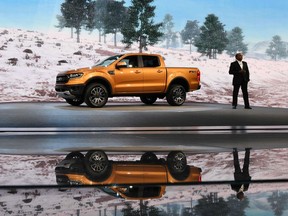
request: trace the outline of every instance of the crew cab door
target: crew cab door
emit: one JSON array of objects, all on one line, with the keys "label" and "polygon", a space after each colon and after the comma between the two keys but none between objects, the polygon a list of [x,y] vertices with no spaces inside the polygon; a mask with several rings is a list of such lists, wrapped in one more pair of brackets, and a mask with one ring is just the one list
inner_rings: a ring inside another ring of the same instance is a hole
[{"label": "crew cab door", "polygon": [[125,62],[127,66],[116,67],[115,70],[115,93],[118,94],[140,93],[144,92],[143,91],[143,74],[142,69],[138,67],[138,56],[136,55],[132,55],[124,58],[120,61],[120,63]]},{"label": "crew cab door", "polygon": [[116,172],[113,173],[114,176],[115,174],[115,182],[113,183],[120,184],[142,184],[144,176],[143,167],[138,165],[139,164],[131,163],[130,163],[126,162],[128,163],[118,164],[117,164],[116,168]]},{"label": "crew cab door", "polygon": [[143,177],[143,183],[150,184],[157,184],[155,183],[166,184],[167,182],[167,171],[164,165],[160,164],[144,164],[143,166],[142,164],[143,172],[145,173]]},{"label": "crew cab door", "polygon": [[151,55],[142,55],[141,69],[143,73],[144,77],[143,88],[143,92],[147,93],[151,92],[152,93],[159,92],[163,92],[165,88],[166,84],[166,68],[161,66],[161,64],[158,56]]}]

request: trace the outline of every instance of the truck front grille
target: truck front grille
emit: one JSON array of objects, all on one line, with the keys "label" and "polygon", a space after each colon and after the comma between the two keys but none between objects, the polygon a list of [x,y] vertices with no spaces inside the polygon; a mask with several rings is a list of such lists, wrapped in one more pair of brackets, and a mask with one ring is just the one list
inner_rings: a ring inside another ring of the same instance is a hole
[{"label": "truck front grille", "polygon": [[61,76],[57,76],[56,81],[56,83],[67,83],[69,79],[68,76],[64,75],[64,77],[62,74]]}]

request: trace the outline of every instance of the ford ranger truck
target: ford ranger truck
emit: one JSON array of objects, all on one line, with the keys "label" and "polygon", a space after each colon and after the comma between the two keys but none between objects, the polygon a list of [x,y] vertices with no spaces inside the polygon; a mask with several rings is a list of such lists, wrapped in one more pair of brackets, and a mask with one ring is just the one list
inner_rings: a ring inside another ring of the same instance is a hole
[{"label": "ford ranger truck", "polygon": [[167,158],[158,158],[156,154],[152,152],[146,152],[141,156],[140,160],[126,161],[118,161],[109,160],[107,154],[101,150],[89,150],[85,155],[80,152],[71,152],[55,167],[56,181],[58,185],[66,186],[71,185],[80,185],[99,186],[105,192],[113,196],[134,200],[154,199],[159,198],[165,193],[166,185],[169,184],[181,184],[185,183],[189,184],[202,181],[202,169],[192,165],[188,165],[185,153],[178,151],[172,151],[168,153]]},{"label": "ford ranger truck", "polygon": [[158,98],[163,99],[165,96],[168,103],[173,106],[180,106],[186,101],[186,92],[194,91],[200,89],[200,72],[198,68],[192,67],[166,67],[162,56],[156,54],[134,53],[128,53],[109,57],[103,61],[93,66],[64,72],[57,75],[55,88],[57,95],[65,99],[66,102],[74,106],[78,106],[85,102],[89,107],[98,108],[103,107],[107,102],[109,97],[124,96],[138,96],[144,104],[152,105]]}]

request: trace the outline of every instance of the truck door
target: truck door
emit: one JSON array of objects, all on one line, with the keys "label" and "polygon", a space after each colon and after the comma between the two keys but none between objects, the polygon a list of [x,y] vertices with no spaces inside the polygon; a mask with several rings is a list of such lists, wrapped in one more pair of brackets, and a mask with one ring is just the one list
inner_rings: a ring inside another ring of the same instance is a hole
[{"label": "truck door", "polygon": [[115,93],[120,94],[139,93],[143,92],[143,74],[142,69],[138,67],[138,56],[136,55],[131,55],[133,56],[128,56],[121,60],[120,62],[125,62],[127,66],[119,68],[115,68]]},{"label": "truck door", "polygon": [[128,163],[118,164],[117,164],[115,173],[113,173],[115,176],[115,182],[112,183],[121,184],[142,184],[143,182],[144,175],[143,171],[143,167],[138,165],[139,164],[131,163],[130,163],[126,162]]},{"label": "truck door", "polygon": [[152,184],[158,183],[165,184],[167,183],[167,171],[164,165],[160,164],[144,164],[143,166],[142,164],[143,171],[145,174],[143,177],[144,180],[143,183]]},{"label": "truck door", "polygon": [[159,92],[163,92],[165,88],[166,84],[166,68],[161,66],[160,60],[159,60],[158,56],[154,56],[144,55],[142,57],[143,66],[141,69],[144,75],[143,92],[147,93],[151,92],[152,93]]}]

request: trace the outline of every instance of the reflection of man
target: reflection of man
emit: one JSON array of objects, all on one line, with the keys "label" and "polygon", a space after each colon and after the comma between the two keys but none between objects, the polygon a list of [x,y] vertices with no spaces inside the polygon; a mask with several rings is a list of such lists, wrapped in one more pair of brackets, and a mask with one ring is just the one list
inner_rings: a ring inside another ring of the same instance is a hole
[{"label": "reflection of man", "polygon": [[249,75],[250,77],[248,66],[246,62],[242,61],[243,57],[242,53],[238,53],[235,55],[236,61],[232,62],[229,69],[229,74],[233,74],[233,98],[232,105],[233,109],[237,109],[238,95],[240,87],[241,87],[242,92],[245,106],[245,109],[251,109],[250,104],[249,106],[248,92],[247,87],[250,80]]},{"label": "reflection of man", "polygon": [[[244,198],[244,191],[247,191],[249,187],[249,181],[251,180],[251,176],[249,174],[249,164],[250,152],[250,148],[246,148],[245,151],[245,155],[243,169],[241,170],[239,162],[238,153],[237,149],[235,148],[234,147],[233,152],[234,167],[235,169],[234,176],[235,182],[236,184],[231,184],[231,186],[232,190],[236,191],[237,195],[236,195],[239,200],[243,200]],[[242,183],[236,183],[239,181],[244,182]]]}]

